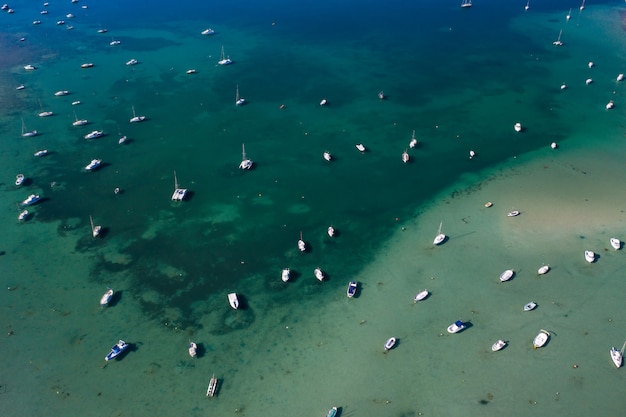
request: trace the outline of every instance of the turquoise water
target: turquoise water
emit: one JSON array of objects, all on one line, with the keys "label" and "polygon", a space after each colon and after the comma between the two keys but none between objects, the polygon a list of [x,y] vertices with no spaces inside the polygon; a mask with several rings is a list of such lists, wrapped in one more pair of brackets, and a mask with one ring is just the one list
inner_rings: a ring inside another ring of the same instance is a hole
[{"label": "turquoise water", "polygon": [[[590,3],[581,14],[577,4],[505,4],[488,1],[463,11],[457,4],[348,2],[341,6],[325,2],[215,3],[75,3],[50,3],[48,16],[39,15],[42,6],[14,2],[15,14],[2,13],[1,130],[2,280],[0,303],[7,334],[0,406],[3,415],[139,415],[204,414],[265,416],[278,410],[296,415],[323,415],[334,404],[346,415],[616,415],[625,403],[615,385],[623,383],[624,375],[609,362],[608,349],[624,342],[620,271],[625,265],[621,252],[608,251],[608,238],[624,232],[623,162],[623,86],[614,80],[626,67],[620,2]],[[27,222],[18,224],[16,205],[33,192],[44,197]],[[134,345],[128,355],[103,367],[105,354],[120,337]],[[185,203],[171,203],[175,169],[180,184],[191,191]],[[542,327],[554,334],[545,349],[533,350],[530,341]],[[444,328],[460,318],[473,325],[460,335],[448,335]],[[102,311],[97,302],[109,285],[118,292],[111,306]],[[220,378],[219,396],[209,400],[203,395],[212,374]],[[400,159],[414,131],[420,143],[406,165]],[[344,288],[352,278],[361,283],[359,298],[347,300]],[[431,243],[441,221],[450,240],[435,249]],[[238,171],[243,142],[256,169]],[[234,312],[227,304],[227,292],[239,293],[245,308]],[[102,239],[91,239],[89,215],[106,230]],[[201,346],[199,358],[190,360],[185,349],[190,338]],[[81,169],[96,156],[105,162],[100,170],[87,174]],[[586,265],[581,253],[590,247],[600,255],[597,264]],[[510,267],[518,273],[510,283],[499,284],[499,272]],[[433,293],[428,300],[413,305],[412,296],[425,287]],[[493,354],[489,346],[500,337],[510,341],[508,348]],[[393,334],[401,343],[385,355],[381,346]],[[235,64],[216,66],[222,45]],[[533,298],[540,305],[536,312],[522,314],[521,307]],[[106,132],[103,138],[87,142],[82,135],[96,129]],[[285,266],[293,270],[293,281],[283,285],[279,275]],[[29,179],[21,189],[13,186],[13,176],[21,172]],[[310,249],[302,255],[295,246],[301,232]],[[236,85],[249,104],[234,107]],[[22,121],[39,136],[20,138]],[[130,125],[133,108],[149,120]],[[321,284],[312,275],[318,265],[328,274]],[[534,271],[547,262],[553,269],[541,278]],[[511,220],[504,214],[515,207],[523,215]],[[43,159],[31,155],[44,147],[52,153]],[[563,48],[551,45],[563,28]],[[74,128],[75,114],[91,124]],[[208,26],[218,32],[208,38],[199,34]],[[329,224],[339,231],[334,239],[325,234]],[[362,155],[353,146],[361,141],[369,150]],[[526,127],[521,135],[512,130],[518,120]],[[335,157],[330,164],[321,157],[326,149]],[[43,109],[56,113],[50,118],[36,116]],[[118,145],[118,135],[128,135],[129,144]],[[29,62],[39,68],[29,73],[22,69]],[[70,90],[68,97],[53,96],[57,90]],[[617,103],[613,111],[603,108],[610,99]]]}]

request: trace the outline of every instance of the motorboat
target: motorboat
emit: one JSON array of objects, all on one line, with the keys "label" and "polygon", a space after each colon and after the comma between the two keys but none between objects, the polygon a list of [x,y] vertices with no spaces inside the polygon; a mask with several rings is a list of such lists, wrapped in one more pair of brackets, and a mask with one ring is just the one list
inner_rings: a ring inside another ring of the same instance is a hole
[{"label": "motorboat", "polygon": [[428,297],[429,293],[428,290],[424,289],[424,290],[416,294],[414,298],[414,303],[423,300]]},{"label": "motorboat", "polygon": [[90,163],[86,166],[84,167],[85,171],[93,171],[100,167],[102,163],[102,160],[100,159],[92,159]]},{"label": "motorboat", "polygon": [[82,65],[81,63],[81,68],[89,68],[94,67],[94,64],[92,63],[83,63]]},{"label": "motorboat", "polygon": [[231,307],[236,310],[239,308],[239,301],[236,293],[233,292],[228,294],[228,300]]},{"label": "motorboat", "polygon": [[319,104],[321,106],[326,106],[328,103],[327,99],[325,98],[321,100]]},{"label": "motorboat", "polygon": [[42,149],[44,150],[39,150],[34,153],[35,158],[36,157],[40,157],[44,156],[48,154],[48,150],[46,149]]},{"label": "motorboat", "polygon": [[616,81],[620,82],[621,81],[624,79],[624,75],[625,74],[622,73],[618,74],[618,75],[616,79]]},{"label": "motorboat", "polygon": [[[613,237],[611,238],[610,239],[610,243],[613,248],[617,250],[619,250],[621,247],[621,241],[617,238]],[[17,182],[16,180],[16,185],[18,185]]]},{"label": "motorboat", "polygon": [[114,294],[114,290],[110,288],[108,288],[106,292],[102,295],[100,302],[101,307],[107,307],[112,298]]},{"label": "motorboat", "polygon": [[118,357],[125,351],[130,347],[130,345],[124,341],[120,339],[117,344],[113,346],[109,354],[106,355],[105,360],[109,361]]},{"label": "motorboat", "polygon": [[626,348],[626,341],[620,350],[618,350],[614,347],[613,346],[610,350],[610,355],[612,360],[616,367],[616,368],[620,368],[622,366],[623,356],[624,352]]},{"label": "motorboat", "polygon": [[232,64],[232,60],[230,58],[225,56],[224,52],[224,48],[222,45],[220,60],[218,61],[218,65],[228,65]]},{"label": "motorboat", "polygon": [[282,271],[281,278],[283,282],[288,282],[290,278],[290,269],[288,268],[284,268]]},{"label": "motorboat", "polygon": [[37,116],[42,117],[48,117],[53,115],[53,112],[49,111],[43,111],[37,114],[39,115]]},{"label": "motorboat", "polygon": [[39,195],[31,194],[31,195],[21,202],[21,206],[29,206],[34,204],[41,200],[41,198]]},{"label": "motorboat", "polygon": [[558,146],[559,145],[555,142],[552,142],[551,145],[551,149],[556,149]]},{"label": "motorboat", "polygon": [[442,224],[442,222],[440,222],[440,225],[436,236],[434,239],[433,243],[434,245],[438,245],[445,241],[446,237],[446,235],[441,232]]},{"label": "motorboat", "polygon": [[125,136],[121,136],[118,140],[118,144],[122,145],[123,144],[127,142],[127,136],[123,135]]},{"label": "motorboat", "polygon": [[547,273],[550,269],[550,266],[548,265],[543,265],[538,269],[537,273],[538,275],[542,275]]},{"label": "motorboat", "polygon": [[186,71],[186,74],[195,74],[197,71],[194,69],[190,69]]},{"label": "motorboat", "polygon": [[593,61],[589,61],[588,64],[588,68],[590,68],[590,69],[594,67],[594,65],[595,65]]},{"label": "motorboat", "polygon": [[514,126],[514,130],[517,132],[521,132],[522,131],[522,127],[521,123],[517,122]]},{"label": "motorboat", "polygon": [[99,138],[103,136],[103,131],[93,130],[95,131],[93,131],[89,133],[84,136],[85,139],[94,139]]},{"label": "motorboat", "polygon": [[90,217],[90,221],[92,233],[92,237],[95,238],[96,238],[101,235],[102,230],[102,226],[98,225],[95,225],[93,221],[91,214]]},{"label": "motorboat", "polygon": [[379,91],[378,96],[378,97],[380,100],[384,100],[385,98],[384,92],[383,91]]},{"label": "motorboat", "polygon": [[365,146],[361,143],[356,144],[355,146],[357,149],[358,150],[363,153],[363,152],[367,151],[366,150]]},{"label": "motorboat", "polygon": [[21,211],[19,215],[18,216],[18,221],[24,221],[28,218],[29,214],[29,211],[25,209],[26,210]]},{"label": "motorboat", "polygon": [[54,95],[58,97],[60,96],[64,96],[69,95],[69,91],[67,90],[60,90],[54,93]]},{"label": "motorboat", "polygon": [[452,334],[457,333],[465,329],[467,326],[463,321],[459,320],[456,321],[449,326],[448,325],[447,331]]},{"label": "motorboat", "polygon": [[108,29],[104,28],[100,28],[102,29],[98,29],[97,32],[98,33],[107,33],[108,31]]},{"label": "motorboat", "polygon": [[324,279],[324,274],[322,270],[318,267],[319,268],[315,268],[314,273],[315,277],[320,281],[323,281]]},{"label": "motorboat", "polygon": [[300,238],[297,243],[298,248],[301,252],[305,252],[306,250],[306,243],[303,241],[302,236],[302,232],[300,232]]},{"label": "motorboat", "polygon": [[585,84],[587,85],[591,85],[589,84],[593,83],[593,79],[591,78],[589,78],[585,80]]},{"label": "motorboat", "polygon": [[332,159],[332,154],[331,156],[330,152],[326,151],[323,154],[323,158],[327,161],[331,161]]},{"label": "motorboat", "polygon": [[469,158],[470,160],[474,158],[476,156],[476,152],[474,150],[470,150],[469,153]]},{"label": "motorboat", "polygon": [[507,344],[507,342],[501,339],[500,339],[494,343],[491,348],[493,352],[503,349]]},{"label": "motorboat", "polygon": [[611,100],[605,105],[607,106],[605,106],[607,110],[609,110],[614,108],[614,104],[613,100]]},{"label": "motorboat", "polygon": [[354,297],[355,293],[356,294],[358,287],[358,285],[357,281],[350,281],[347,290],[347,297],[350,298]]},{"label": "motorboat", "polygon": [[218,381],[214,374],[213,375],[208,386],[206,396],[209,397],[214,397],[216,393],[217,389]]},{"label": "motorboat", "polygon": [[329,237],[334,237],[335,233],[335,229],[331,226],[329,226],[327,230],[327,235],[328,233]]},{"label": "motorboat", "polygon": [[242,160],[239,166],[240,169],[249,170],[253,167],[254,163],[251,159],[247,158],[245,150],[245,144],[242,143]]},{"label": "motorboat", "polygon": [[408,163],[410,159],[410,157],[406,149],[402,154],[401,158],[402,158],[403,163]]},{"label": "motorboat", "polygon": [[327,412],[326,417],[334,417],[336,416],[338,411],[337,407],[333,407]]},{"label": "motorboat", "polygon": [[397,340],[395,337],[392,337],[388,339],[384,346],[384,350],[387,351],[391,350],[396,344]]},{"label": "motorboat", "polygon": [[534,349],[542,347],[547,343],[550,336],[550,334],[548,331],[541,329],[541,330],[535,337],[533,341],[533,345]]},{"label": "motorboat", "polygon": [[25,86],[22,84],[18,86],[17,85],[16,90],[21,90],[25,89]]},{"label": "motorboat", "polygon": [[209,27],[201,32],[201,34],[206,36],[215,34],[215,31]]},{"label": "motorboat", "polygon": [[590,263],[593,263],[595,260],[595,254],[593,251],[587,250],[584,253],[585,260]]},{"label": "motorboat", "polygon": [[520,211],[516,210],[513,210],[507,213],[508,218],[509,217],[515,217],[519,215],[520,215]]},{"label": "motorboat", "polygon": [[36,67],[30,64],[24,66],[24,69],[28,71],[33,71],[37,69]]},{"label": "motorboat", "polygon": [[180,188],[178,183],[177,180],[176,171],[174,171],[175,187],[174,191],[171,198],[174,201],[180,201],[184,200],[188,190],[186,189]]},{"label": "motorboat", "polygon": [[489,208],[493,206],[493,203],[490,201],[487,202],[483,205],[487,208]]},{"label": "motorboat", "polygon": [[147,118],[144,116],[137,116],[135,112],[134,106],[132,106],[133,117],[129,120],[130,122],[131,123],[135,123],[142,122]]},{"label": "motorboat", "polygon": [[507,269],[500,274],[500,280],[501,282],[505,282],[509,280],[513,277],[514,273],[515,272],[511,269]]},{"label": "motorboat", "polygon": [[567,89],[567,85],[565,84],[561,84],[560,89],[563,90]]},{"label": "motorboat", "polygon": [[415,137],[415,131],[414,129],[412,135],[409,145],[410,148],[415,148],[417,146],[418,142],[416,138]]},{"label": "motorboat", "polygon": [[246,104],[246,99],[242,97],[240,97],[239,92],[238,85],[236,86],[236,90],[235,105],[237,106],[241,106],[245,104]]},{"label": "motorboat", "polygon": [[196,357],[197,353],[197,348],[198,348],[196,343],[192,341],[190,341],[188,348],[188,352],[191,358],[192,356],[192,358]]},{"label": "motorboat", "polygon": [[534,310],[537,306],[537,304],[533,301],[532,301],[523,306],[524,311],[530,311]]},{"label": "motorboat", "polygon": [[81,103],[81,101],[77,100],[78,101],[74,101],[70,104],[73,106],[80,105]]},{"label": "motorboat", "polygon": [[15,185],[17,186],[21,186],[23,183],[25,179],[25,178],[24,174],[19,174],[17,175],[16,176]]},{"label": "motorboat", "polygon": [[126,62],[127,67],[128,66],[130,66],[138,64],[138,60],[137,60],[133,58]]}]

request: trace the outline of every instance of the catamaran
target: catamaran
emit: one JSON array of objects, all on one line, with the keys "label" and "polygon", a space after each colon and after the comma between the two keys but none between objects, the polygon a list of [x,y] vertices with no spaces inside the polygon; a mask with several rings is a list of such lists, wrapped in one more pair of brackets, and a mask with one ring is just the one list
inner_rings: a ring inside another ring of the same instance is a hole
[{"label": "catamaran", "polygon": [[174,193],[172,195],[171,199],[174,201],[180,201],[184,200],[185,197],[187,192],[187,189],[185,189],[179,188],[179,185],[177,181],[176,171],[174,171],[175,187]]},{"label": "catamaran", "polygon": [[245,146],[246,145],[242,144],[242,161],[239,166],[240,169],[243,169],[248,170],[252,168],[254,163],[253,162],[253,161],[247,158],[245,150]]},{"label": "catamaran", "polygon": [[220,60],[218,61],[218,65],[227,65],[232,64],[232,60],[228,57],[225,57],[224,51],[224,47],[222,45]]},{"label": "catamaran", "polygon": [[210,383],[209,383],[206,395],[207,397],[211,397],[215,396],[217,388],[218,383],[218,379],[217,378],[216,379],[214,373],[211,379],[210,378]]}]

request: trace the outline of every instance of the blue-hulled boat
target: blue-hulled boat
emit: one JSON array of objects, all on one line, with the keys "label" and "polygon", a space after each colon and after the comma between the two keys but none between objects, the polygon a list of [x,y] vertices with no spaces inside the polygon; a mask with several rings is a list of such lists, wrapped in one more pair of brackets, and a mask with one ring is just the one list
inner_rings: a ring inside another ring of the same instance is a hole
[{"label": "blue-hulled boat", "polygon": [[347,289],[347,296],[350,298],[352,298],[356,293],[358,286],[357,282],[355,281],[350,281],[350,282]]},{"label": "blue-hulled boat", "polygon": [[108,361],[114,359],[119,356],[125,351],[129,348],[130,345],[124,341],[120,339],[117,344],[113,346],[110,352],[106,355],[105,360]]}]

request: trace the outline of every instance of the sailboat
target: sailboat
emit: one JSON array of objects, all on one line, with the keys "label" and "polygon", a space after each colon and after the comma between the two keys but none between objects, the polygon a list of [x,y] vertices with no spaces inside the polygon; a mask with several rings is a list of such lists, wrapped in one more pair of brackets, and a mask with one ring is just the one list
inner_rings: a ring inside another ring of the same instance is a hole
[{"label": "sailboat", "polygon": [[222,45],[220,60],[218,61],[218,65],[227,65],[232,64],[232,60],[228,57],[225,57],[224,51],[224,47]]},{"label": "sailboat", "polygon": [[302,231],[300,231],[300,238],[297,243],[298,248],[301,252],[305,252],[306,250],[306,244],[303,240],[302,235]]},{"label": "sailboat", "polygon": [[75,111],[74,110],[75,120],[72,124],[74,126],[82,126],[88,124],[88,120],[84,119],[78,119],[78,118]]},{"label": "sailboat", "polygon": [[246,104],[246,102],[245,98],[239,96],[239,91],[238,86],[237,84],[236,91],[236,95],[235,102],[236,106],[240,106]]},{"label": "sailboat", "polygon": [[472,4],[471,0],[463,0],[461,6],[463,8],[468,8],[472,6]]},{"label": "sailboat", "polygon": [[48,117],[53,115],[53,112],[49,111],[45,111],[44,112],[43,107],[40,99],[39,101],[40,107],[42,111],[37,115],[40,117]]},{"label": "sailboat", "polygon": [[571,18],[571,12],[572,10],[571,7],[567,15],[566,14],[566,19],[568,22]]},{"label": "sailboat", "polygon": [[441,232],[442,226],[442,222],[440,222],[440,225],[436,236],[433,242],[434,245],[438,245],[442,243],[446,238],[446,235]]},{"label": "sailboat", "polygon": [[100,235],[102,230],[102,226],[98,225],[94,225],[94,223],[91,214],[90,216],[90,220],[92,232],[92,236],[95,238],[99,236]]},{"label": "sailboat", "polygon": [[132,106],[133,117],[130,119],[130,123],[142,122],[147,118],[144,116],[137,116],[135,112],[134,106]]},{"label": "sailboat", "polygon": [[253,161],[247,158],[245,150],[245,146],[242,142],[242,161],[239,166],[240,169],[244,169],[248,170],[252,168],[253,164],[254,164]]},{"label": "sailboat", "polygon": [[411,148],[415,148],[417,146],[418,142],[416,138],[415,137],[415,130],[413,130],[412,135],[411,142],[410,140],[409,147]]},{"label": "sailboat", "polygon": [[579,8],[580,11],[583,11],[584,9],[585,0],[582,0],[582,3],[580,7]]},{"label": "sailboat", "polygon": [[28,131],[27,132],[24,121],[22,117],[22,137],[32,137],[37,135],[38,133],[36,130]]},{"label": "sailboat", "polygon": [[407,164],[410,158],[408,153],[406,149],[402,154],[402,161]]},{"label": "sailboat", "polygon": [[526,12],[529,8],[529,0],[528,0],[526,5],[524,9],[525,9]]},{"label": "sailboat", "polygon": [[174,201],[180,201],[184,200],[185,197],[187,192],[187,189],[185,189],[179,188],[179,185],[177,181],[176,171],[174,171],[175,187],[174,193],[172,195],[171,199]]},{"label": "sailboat", "polygon": [[611,347],[610,352],[611,358],[616,367],[619,368],[621,367],[623,358],[623,355],[626,348],[626,341],[619,352],[615,347]]},{"label": "sailboat", "polygon": [[553,45],[558,46],[562,46],[563,44],[562,40],[561,42],[562,29],[561,29],[558,36],[557,40],[553,42]]}]

